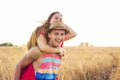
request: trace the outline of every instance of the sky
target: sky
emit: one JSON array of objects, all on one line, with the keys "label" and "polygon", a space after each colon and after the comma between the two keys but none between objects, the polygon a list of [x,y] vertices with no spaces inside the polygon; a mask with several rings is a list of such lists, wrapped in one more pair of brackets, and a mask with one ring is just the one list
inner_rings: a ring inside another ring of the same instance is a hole
[{"label": "sky", "polygon": [[92,45],[95,46],[120,46],[120,29],[119,31],[120,23],[120,0],[0,0],[0,43],[9,42],[13,43],[15,45],[21,45],[26,44],[29,39],[32,32],[36,27],[40,25],[39,21],[40,22],[41,22],[47,19],[51,12],[58,11],[63,15],[63,22],[72,28],[77,34],[78,35],[74,38],[68,41],[66,41],[64,45],[67,46],[79,46],[81,42],[87,42]]}]

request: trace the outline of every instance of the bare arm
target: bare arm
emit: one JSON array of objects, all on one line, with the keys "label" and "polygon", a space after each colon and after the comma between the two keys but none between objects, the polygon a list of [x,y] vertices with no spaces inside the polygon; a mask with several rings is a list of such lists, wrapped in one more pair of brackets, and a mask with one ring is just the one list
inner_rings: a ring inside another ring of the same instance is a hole
[{"label": "bare arm", "polygon": [[[35,60],[41,56],[41,54],[39,54],[39,50],[34,49],[36,50],[32,50],[35,48],[33,48],[29,50],[24,57],[20,60],[16,66],[15,73],[14,80],[20,80],[21,72],[23,69],[24,68],[26,67]],[[35,51],[36,51],[36,52],[35,53]]]},{"label": "bare arm", "polygon": [[43,51],[49,53],[60,53],[61,52],[60,49],[62,48],[54,48],[49,45],[48,44],[46,39],[44,35],[40,34],[37,40],[38,45],[41,51]]},{"label": "bare arm", "polygon": [[[44,35],[40,34],[37,40],[38,45],[40,49],[41,50],[48,53],[62,53],[63,52],[62,48],[54,48],[49,45],[48,44],[46,39]],[[69,32],[65,37],[64,41],[74,38],[76,35],[75,31],[69,27],[67,26],[66,26],[69,31]]]},{"label": "bare arm", "polygon": [[66,25],[66,29],[67,28],[69,32],[65,37],[64,41],[66,41],[73,38],[77,35],[75,31],[73,29]]}]

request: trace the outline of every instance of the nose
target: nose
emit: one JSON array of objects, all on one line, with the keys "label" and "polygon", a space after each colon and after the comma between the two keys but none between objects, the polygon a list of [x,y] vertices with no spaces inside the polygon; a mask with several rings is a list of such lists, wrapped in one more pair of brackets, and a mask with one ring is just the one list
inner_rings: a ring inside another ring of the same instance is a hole
[{"label": "nose", "polygon": [[63,36],[62,35],[58,35],[58,38],[56,38],[60,41],[64,40],[63,39]]},{"label": "nose", "polygon": [[55,16],[55,20],[58,20],[60,18],[56,17]]}]

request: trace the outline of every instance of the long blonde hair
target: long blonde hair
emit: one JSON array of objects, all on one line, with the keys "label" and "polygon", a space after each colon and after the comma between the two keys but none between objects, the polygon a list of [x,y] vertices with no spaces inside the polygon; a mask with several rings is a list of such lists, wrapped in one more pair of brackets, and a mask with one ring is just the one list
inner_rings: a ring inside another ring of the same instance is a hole
[{"label": "long blonde hair", "polygon": [[44,25],[39,26],[33,31],[29,40],[27,44],[27,48],[29,51],[32,47],[37,46],[38,46],[37,40],[39,36],[41,31],[44,30],[46,31],[49,27],[50,25],[50,21],[53,15],[58,13],[60,12],[52,12],[49,16],[47,20],[48,21],[44,21],[46,22],[42,24]]}]

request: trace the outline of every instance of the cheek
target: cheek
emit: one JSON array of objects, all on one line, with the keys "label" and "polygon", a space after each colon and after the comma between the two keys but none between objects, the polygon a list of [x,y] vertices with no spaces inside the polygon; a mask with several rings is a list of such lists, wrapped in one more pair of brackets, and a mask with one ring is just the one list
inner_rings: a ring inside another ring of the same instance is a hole
[{"label": "cheek", "polygon": [[63,36],[63,40],[65,37],[66,36]]},{"label": "cheek", "polygon": [[50,22],[51,24],[53,21],[53,19],[51,19]]},{"label": "cheek", "polygon": [[55,35],[51,34],[48,35],[48,36],[50,40],[51,40],[55,39]]}]

